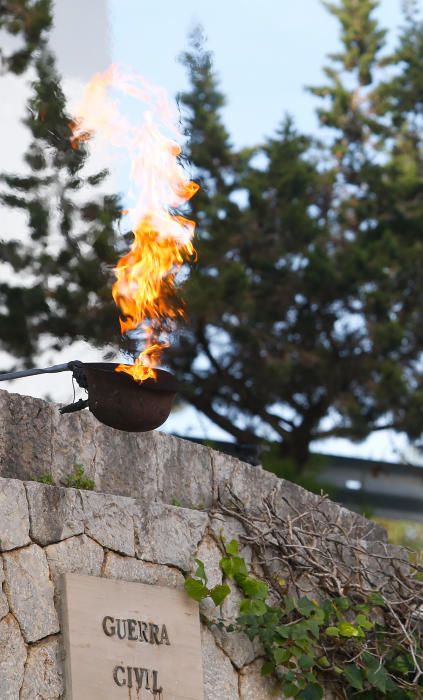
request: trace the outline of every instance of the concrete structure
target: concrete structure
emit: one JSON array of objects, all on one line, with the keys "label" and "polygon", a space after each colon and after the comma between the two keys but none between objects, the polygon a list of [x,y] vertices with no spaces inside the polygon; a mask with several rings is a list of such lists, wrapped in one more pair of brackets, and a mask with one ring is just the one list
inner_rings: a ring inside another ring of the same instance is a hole
[{"label": "concrete structure", "polygon": [[[263,497],[271,493],[279,515],[284,518],[311,507],[317,497],[267,472],[196,444],[159,433],[127,434],[103,426],[87,411],[61,418],[55,405],[41,400],[0,391],[0,696],[2,700],[55,700],[65,696],[60,608],[60,574],[70,572],[182,588],[185,573],[192,571],[196,556],[205,562],[212,586],[223,579],[218,564],[221,554],[219,535],[222,531],[230,538],[240,534],[239,524],[212,509],[218,493],[223,503],[229,491],[240,499],[248,511],[254,512]],[[260,677],[260,651],[245,636],[217,633],[203,626],[202,636],[205,700],[271,700],[273,687],[271,681]],[[365,540],[369,553],[384,540],[385,532],[360,516],[328,501],[326,507],[354,540]],[[96,491],[82,491],[61,486],[76,464],[82,464],[96,485]],[[52,475],[54,487],[31,480],[47,473]],[[235,611],[225,610],[229,619]]]},{"label": "concrete structure", "polygon": [[330,484],[335,491],[337,500],[350,508],[357,510],[369,509],[376,516],[383,518],[406,520],[423,523],[423,467],[405,464],[395,464],[382,461],[368,460],[357,458],[327,455],[323,456],[325,463],[320,478],[322,483]]}]

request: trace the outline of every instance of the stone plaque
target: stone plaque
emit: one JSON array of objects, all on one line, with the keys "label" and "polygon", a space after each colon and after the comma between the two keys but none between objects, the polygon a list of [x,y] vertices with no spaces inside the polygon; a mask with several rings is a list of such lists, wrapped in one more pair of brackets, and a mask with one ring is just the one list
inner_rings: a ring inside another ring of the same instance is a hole
[{"label": "stone plaque", "polygon": [[203,700],[203,686],[200,629],[198,605],[183,592],[162,587],[73,574],[63,575],[63,626],[66,656],[66,697],[70,700],[193,700]]}]

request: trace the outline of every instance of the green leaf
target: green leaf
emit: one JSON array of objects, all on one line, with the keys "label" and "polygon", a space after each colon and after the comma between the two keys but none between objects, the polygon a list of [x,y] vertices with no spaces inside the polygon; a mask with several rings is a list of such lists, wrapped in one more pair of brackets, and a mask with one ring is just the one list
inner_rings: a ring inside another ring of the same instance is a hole
[{"label": "green leaf", "polygon": [[276,665],[282,665],[286,663],[291,657],[291,652],[289,648],[277,647],[273,649],[273,655]]},{"label": "green leaf", "polygon": [[199,559],[195,559],[195,563],[197,564],[197,568],[195,572],[195,577],[200,579],[204,584],[207,584],[208,580],[205,570],[205,568],[204,563],[200,560]]},{"label": "green leaf", "polygon": [[366,667],[371,669],[375,671],[379,668],[379,658],[373,655],[366,651],[364,651],[362,655],[362,659]]},{"label": "green leaf", "polygon": [[374,626],[374,623],[368,619],[365,615],[361,614],[358,614],[356,618],[355,623],[359,625],[361,627],[367,630],[371,630]]},{"label": "green leaf", "polygon": [[415,696],[411,694],[413,691],[410,693],[403,689],[398,688],[390,692],[389,696],[389,700],[415,700]]},{"label": "green leaf", "polygon": [[230,587],[226,584],[215,585],[217,586],[210,590],[210,596],[216,606],[220,606],[225,599],[230,593],[231,591]]},{"label": "green leaf", "polygon": [[233,580],[235,577],[240,575],[245,576],[248,574],[245,562],[243,559],[237,556],[223,557],[220,562],[220,567],[225,574],[229,578]]},{"label": "green leaf", "polygon": [[402,654],[400,654],[391,662],[390,667],[392,669],[398,671],[403,674],[407,674],[412,670],[413,666],[411,659]]},{"label": "green leaf", "polygon": [[325,633],[327,636],[332,637],[339,637],[340,635],[340,633],[338,628],[333,626],[330,626],[326,628]]},{"label": "green leaf", "polygon": [[383,693],[385,693],[390,680],[390,678],[386,670],[382,664],[379,658],[367,652],[363,652],[362,658],[366,668],[365,669],[367,678],[370,684],[375,687]]},{"label": "green leaf", "polygon": [[379,592],[373,592],[369,594],[368,599],[369,603],[373,605],[383,606],[385,603],[384,599],[382,596]]},{"label": "green leaf", "polygon": [[370,611],[370,606],[367,604],[357,604],[355,605],[354,606],[354,611],[363,613],[366,615],[368,615]]},{"label": "green leaf", "polygon": [[325,655],[320,657],[317,660],[318,665],[322,667],[323,668],[328,668],[330,667],[330,663],[327,657]]},{"label": "green leaf", "polygon": [[225,544],[225,549],[228,555],[237,555],[239,550],[239,546],[237,541],[233,539],[226,546]]},{"label": "green leaf", "polygon": [[285,698],[295,697],[298,695],[299,691],[300,690],[296,684],[288,682],[289,683],[283,683],[281,687],[281,689]]},{"label": "green leaf", "polygon": [[348,610],[351,606],[351,602],[348,598],[344,597],[336,597],[334,602],[335,602],[336,607],[341,610],[344,611]]},{"label": "green leaf", "polygon": [[317,606],[310,599],[306,597],[302,597],[297,601],[296,608],[303,616],[307,617],[316,610]]},{"label": "green leaf", "polygon": [[240,613],[244,615],[249,615],[260,616],[265,614],[267,610],[267,607],[263,601],[260,600],[244,599],[240,601]]},{"label": "green leaf", "polygon": [[265,583],[259,580],[249,576],[248,576],[241,580],[240,585],[241,589],[243,590],[244,594],[252,598],[256,598],[262,600],[266,600],[268,593],[268,585]]},{"label": "green leaf", "polygon": [[389,679],[388,674],[386,670],[382,665],[378,665],[377,669],[367,667],[366,672],[367,678],[370,684],[372,685],[383,693],[385,693],[387,688],[387,683]]},{"label": "green leaf", "polygon": [[304,620],[298,622],[294,625],[290,626],[291,632],[291,637],[293,640],[309,642],[309,638],[308,636],[309,626],[308,621]]},{"label": "green leaf", "polygon": [[340,623],[338,626],[339,634],[343,637],[351,638],[356,637],[360,637],[360,630],[355,627],[349,623]]},{"label": "green leaf", "polygon": [[318,623],[318,622],[313,619],[309,619],[306,624],[307,628],[313,635],[316,639],[319,637],[320,631],[320,627]]},{"label": "green leaf", "polygon": [[305,673],[304,677],[308,683],[317,683],[317,679],[316,674],[311,671],[309,671]]},{"label": "green leaf", "polygon": [[288,626],[277,626],[275,629],[276,635],[284,639],[289,639],[291,635],[291,628]]},{"label": "green leaf", "polygon": [[269,675],[273,673],[275,669],[275,663],[269,661],[265,661],[267,662],[264,662],[261,668],[261,676],[265,676]]},{"label": "green leaf", "polygon": [[185,580],[184,586],[185,590],[190,597],[195,600],[199,602],[205,598],[209,595],[209,589],[200,581],[193,578],[189,578]]},{"label": "green leaf", "polygon": [[300,667],[304,670],[308,670],[314,666],[314,661],[313,657],[307,655],[303,655],[299,658],[298,662]]},{"label": "green leaf", "polygon": [[316,683],[310,683],[299,693],[298,698],[301,698],[301,700],[322,700],[324,693],[323,689],[321,685]]},{"label": "green leaf", "polygon": [[292,612],[296,607],[296,600],[292,597],[290,596],[286,596],[285,601],[285,610],[286,614],[288,614]]},{"label": "green leaf", "polygon": [[362,672],[360,668],[355,664],[351,663],[344,666],[344,674],[347,680],[352,687],[357,690],[362,690],[364,677]]},{"label": "green leaf", "polygon": [[312,611],[310,619],[314,621],[319,624],[323,623],[325,619],[325,614],[323,609],[319,607],[317,607]]}]

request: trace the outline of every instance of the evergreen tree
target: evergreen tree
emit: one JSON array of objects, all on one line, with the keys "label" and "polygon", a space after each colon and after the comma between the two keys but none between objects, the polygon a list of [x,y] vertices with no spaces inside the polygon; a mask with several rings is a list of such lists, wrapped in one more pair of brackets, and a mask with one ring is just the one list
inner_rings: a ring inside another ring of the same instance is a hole
[{"label": "evergreen tree", "polygon": [[[203,190],[192,203],[198,223],[198,261],[185,288],[190,322],[178,349],[172,356],[173,366],[186,380],[184,391],[187,399],[240,442],[258,442],[263,434],[277,436],[283,452],[304,464],[313,434],[330,407],[331,400],[323,389],[322,367],[333,376],[333,352],[324,335],[333,324],[335,315],[330,306],[339,292],[335,281],[333,287],[321,285],[321,275],[336,279],[336,269],[328,254],[327,214],[332,184],[332,174],[320,175],[316,163],[306,156],[310,147],[309,140],[297,134],[290,120],[286,120],[277,136],[260,149],[268,166],[263,170],[253,166],[258,150],[236,154],[231,149],[217,107],[223,106],[223,98],[217,87],[209,53],[203,50],[196,34],[191,51],[183,56],[192,81],[192,92],[181,96],[182,104],[189,108],[187,130],[192,136],[190,157],[199,170]],[[241,193],[248,194],[248,206],[242,206]],[[220,137],[218,149],[214,134]]]},{"label": "evergreen tree", "polygon": [[[411,4],[398,48],[393,55],[382,57],[383,33],[372,18],[378,2],[344,0],[338,5],[329,4],[329,9],[341,20],[345,51],[333,58],[338,69],[331,67],[325,71],[331,80],[329,85],[314,91],[330,104],[320,112],[322,124],[333,129],[332,152],[338,163],[337,184],[334,211],[338,237],[348,249],[348,270],[360,270],[355,293],[349,302],[351,320],[360,330],[361,340],[357,344],[357,353],[367,358],[368,380],[361,385],[354,382],[354,390],[348,395],[350,437],[355,437],[356,417],[362,423],[362,436],[373,430],[388,427],[405,432],[416,441],[422,434],[420,415],[423,408],[423,379],[420,360],[423,346],[422,323],[422,242],[421,238],[423,173],[422,164],[422,113],[421,70],[423,66],[423,26]],[[374,68],[381,70],[392,64],[397,69],[377,83]]]},{"label": "evergreen tree", "polygon": [[[226,101],[217,86],[210,52],[203,50],[203,38],[201,29],[196,27],[190,38],[190,49],[183,54],[181,59],[187,68],[192,90],[179,96],[189,142],[183,152],[195,167],[195,178],[202,187],[191,202],[191,213],[197,224],[196,234],[197,262],[183,291],[187,301],[188,324],[178,343],[170,352],[170,361],[184,384],[184,397],[220,425],[233,430],[240,441],[243,433],[229,415],[223,415],[216,410],[214,401],[219,384],[222,391],[230,391],[230,386],[214,364],[210,346],[216,342],[220,343],[225,330],[225,319],[229,319],[232,307],[241,302],[244,294],[244,270],[241,262],[231,257],[231,240],[241,236],[242,213],[234,197],[237,187],[236,174],[242,160],[230,145],[229,136],[219,113]],[[193,369],[198,364],[207,365],[206,371]]]},{"label": "evergreen tree", "polygon": [[[373,0],[345,0],[327,6],[341,21],[343,50],[333,56],[325,71],[330,83],[312,91],[326,100],[319,119],[334,134],[328,159],[320,149],[320,162],[315,162],[316,145],[297,133],[288,119],[276,136],[259,149],[266,166],[255,168],[254,152],[238,154],[231,151],[219,110],[224,102],[214,75],[209,54],[203,51],[197,37],[184,58],[193,88],[181,100],[188,109],[187,128],[193,135],[190,155],[203,180],[203,192],[194,205],[198,223],[199,259],[185,290],[191,323],[173,359],[175,369],[186,379],[185,397],[240,442],[258,442],[263,435],[278,438],[281,454],[290,457],[299,468],[307,462],[311,441],[332,435],[361,440],[373,431],[390,427],[420,436],[421,382],[421,270],[416,207],[412,234],[409,199],[421,186],[418,140],[393,133],[392,126],[401,113],[408,124],[415,121],[416,103],[407,117],[394,94],[407,85],[407,95],[418,95],[416,67],[423,58],[416,39],[405,32],[399,50],[407,84],[396,78],[379,86],[374,82],[374,70],[380,68],[384,34],[372,17],[378,4]],[[381,106],[392,100],[398,107],[391,119]],[[405,226],[409,232],[409,245],[404,246]],[[247,206],[241,206],[240,192],[247,197]]]},{"label": "evergreen tree", "polygon": [[15,45],[12,50],[6,51],[0,47],[0,64],[3,72],[8,71],[17,74],[23,73],[28,67],[34,55],[45,42],[46,35],[52,24],[51,7],[51,0],[0,0],[0,28],[14,37]]},{"label": "evergreen tree", "polygon": [[[72,142],[71,121],[53,57],[47,46],[47,32],[51,22],[51,14],[46,14],[36,45],[29,41],[27,49],[22,50],[33,77],[25,122],[33,138],[24,157],[26,171],[19,175],[3,174],[0,179],[0,200],[2,204],[24,213],[27,224],[27,237],[16,231],[4,231],[0,243],[0,257],[10,271],[7,281],[0,282],[0,336],[3,348],[30,365],[43,342],[43,347],[62,348],[64,343],[83,338],[98,345],[117,340],[117,315],[111,299],[112,267],[116,263],[115,237],[113,224],[120,216],[118,199],[114,196],[97,196],[95,189],[105,179],[106,171],[85,177],[82,172],[88,155],[83,142],[76,148]],[[49,2],[32,3],[22,1],[9,4],[9,12],[15,12],[18,23],[22,13],[30,14],[35,9],[50,12]],[[6,28],[15,27],[11,19]]]}]

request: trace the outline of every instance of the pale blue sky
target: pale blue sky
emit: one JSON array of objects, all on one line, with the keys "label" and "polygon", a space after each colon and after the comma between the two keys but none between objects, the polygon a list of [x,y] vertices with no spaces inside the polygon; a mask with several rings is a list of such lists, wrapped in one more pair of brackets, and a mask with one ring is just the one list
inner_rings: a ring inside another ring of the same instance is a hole
[{"label": "pale blue sky", "polygon": [[[196,21],[202,24],[208,37],[223,91],[229,99],[224,119],[236,145],[250,145],[271,134],[286,112],[291,112],[301,130],[313,131],[317,124],[314,112],[317,100],[305,92],[304,85],[317,85],[322,79],[322,67],[327,53],[336,50],[338,43],[338,29],[336,20],[329,14],[318,0],[229,0],[186,0],[182,2],[156,2],[149,0],[108,0],[110,24],[112,59],[141,73],[151,80],[166,87],[172,95],[186,86],[184,68],[176,61],[178,54],[185,48],[187,34]],[[390,30],[390,44],[394,41],[396,30],[401,21],[401,0],[381,0],[379,15],[384,26]]]}]

